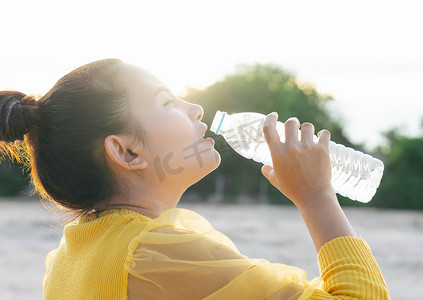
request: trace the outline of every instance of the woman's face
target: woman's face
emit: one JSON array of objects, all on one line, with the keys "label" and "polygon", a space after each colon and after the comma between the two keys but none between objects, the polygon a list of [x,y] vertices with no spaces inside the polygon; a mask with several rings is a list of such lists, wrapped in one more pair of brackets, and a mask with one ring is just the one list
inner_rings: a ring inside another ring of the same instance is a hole
[{"label": "woman's face", "polygon": [[218,167],[222,158],[214,147],[214,141],[210,139],[205,140],[202,136],[206,133],[207,125],[201,122],[204,111],[200,105],[188,102],[175,96],[163,83],[150,73],[138,67],[124,63],[122,77],[129,90],[132,103],[132,113],[146,133],[146,145],[144,155],[148,162],[147,169],[156,174],[158,181],[177,179],[182,180],[189,180],[193,184]]}]

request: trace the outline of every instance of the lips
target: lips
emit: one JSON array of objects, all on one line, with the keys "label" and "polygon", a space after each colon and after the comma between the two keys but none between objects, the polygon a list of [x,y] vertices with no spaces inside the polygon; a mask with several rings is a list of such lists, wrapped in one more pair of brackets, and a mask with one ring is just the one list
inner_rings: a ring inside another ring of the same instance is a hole
[{"label": "lips", "polygon": [[207,124],[204,124],[203,122],[203,127],[204,127],[202,135],[203,139],[206,132],[207,132],[208,128]]}]

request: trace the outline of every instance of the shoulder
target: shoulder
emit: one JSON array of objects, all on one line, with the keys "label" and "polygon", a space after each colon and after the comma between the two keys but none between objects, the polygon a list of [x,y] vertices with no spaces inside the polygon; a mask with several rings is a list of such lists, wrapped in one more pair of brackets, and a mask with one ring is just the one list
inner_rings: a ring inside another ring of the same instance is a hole
[{"label": "shoulder", "polygon": [[129,246],[129,257],[148,251],[148,249],[160,249],[161,253],[166,253],[174,255],[178,254],[186,259],[200,259],[199,254],[202,255],[201,260],[215,259],[217,258],[228,257],[246,258],[241,254],[236,246],[228,236],[217,230],[210,224],[208,220],[198,213],[191,210],[180,208],[172,208],[164,212],[157,218],[151,220],[146,226],[143,231],[133,238]]},{"label": "shoulder", "polygon": [[198,229],[198,225],[204,226],[207,228],[212,228],[212,226],[205,217],[196,212],[192,210],[181,208],[172,208],[163,212],[159,217],[152,220],[154,224],[162,226],[171,225],[169,226],[180,227],[190,228],[192,227]]},{"label": "shoulder", "polygon": [[150,220],[141,234],[141,236],[146,234],[148,232],[157,232],[182,233],[203,233],[208,232],[216,230],[209,222],[205,217],[194,211],[188,209],[180,208],[172,208],[165,211],[158,217]]}]

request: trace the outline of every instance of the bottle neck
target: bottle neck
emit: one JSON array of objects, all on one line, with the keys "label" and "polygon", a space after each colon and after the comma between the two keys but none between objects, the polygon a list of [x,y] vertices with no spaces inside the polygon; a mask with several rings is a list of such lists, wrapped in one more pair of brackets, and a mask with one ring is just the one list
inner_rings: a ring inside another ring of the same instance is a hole
[{"label": "bottle neck", "polygon": [[222,112],[222,114],[219,124],[218,122],[218,126],[216,130],[216,134],[219,134],[219,132],[221,128],[223,123],[226,116],[226,112]]}]

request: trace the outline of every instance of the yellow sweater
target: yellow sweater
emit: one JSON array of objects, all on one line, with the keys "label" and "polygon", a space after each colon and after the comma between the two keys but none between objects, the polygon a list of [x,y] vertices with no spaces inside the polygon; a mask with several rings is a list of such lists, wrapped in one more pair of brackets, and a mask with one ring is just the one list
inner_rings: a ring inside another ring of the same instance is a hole
[{"label": "yellow sweater", "polygon": [[310,281],[306,280],[306,272],[296,267],[275,263],[262,259],[253,259],[241,254],[229,238],[213,228],[204,217],[188,209],[174,208],[162,213],[160,217],[151,219],[134,211],[125,209],[113,209],[101,213],[97,219],[89,215],[83,215],[80,219],[65,226],[64,235],[60,242],[59,248],[49,252],[46,258],[46,273],[43,279],[44,299],[112,299],[116,300],[123,299],[205,299],[209,300],[228,299],[389,299],[389,293],[380,271],[367,243],[362,238],[344,237],[335,239],[325,244],[320,250],[317,257],[321,276]]}]

